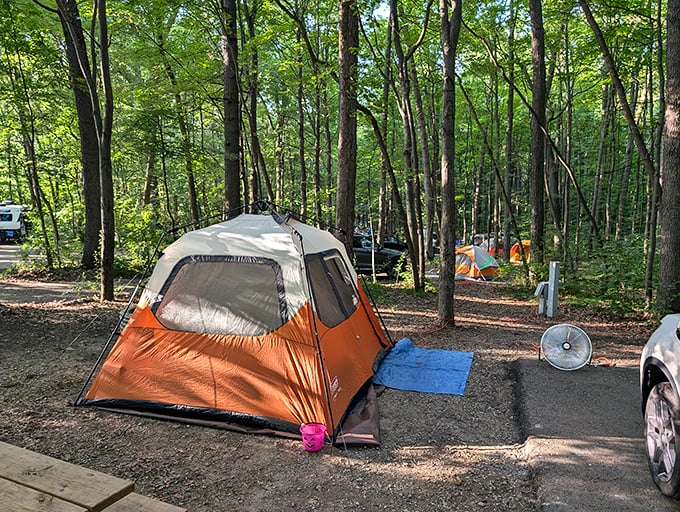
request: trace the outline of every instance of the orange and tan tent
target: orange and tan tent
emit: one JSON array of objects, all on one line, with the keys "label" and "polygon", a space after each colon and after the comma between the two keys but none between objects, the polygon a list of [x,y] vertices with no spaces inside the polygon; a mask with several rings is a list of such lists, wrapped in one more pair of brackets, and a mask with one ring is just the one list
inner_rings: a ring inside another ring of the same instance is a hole
[{"label": "orange and tan tent", "polygon": [[455,275],[456,279],[490,279],[499,275],[499,267],[498,263],[494,257],[482,247],[474,245],[460,247],[456,249],[456,264]]},{"label": "orange and tan tent", "polygon": [[[510,262],[514,264],[522,264],[522,259],[520,251],[520,246],[518,241],[511,248],[509,258]],[[523,251],[525,255],[526,261],[529,262],[530,258],[530,251],[531,245],[530,241],[526,240],[522,240],[522,245]]]},{"label": "orange and tan tent", "polygon": [[335,441],[352,404],[365,388],[391,344],[359,283],[343,245],[329,233],[276,213],[269,215],[242,214],[230,220],[187,233],[163,251],[127,324],[84,388],[76,403],[202,423],[261,432],[297,433],[301,423],[322,422]]}]

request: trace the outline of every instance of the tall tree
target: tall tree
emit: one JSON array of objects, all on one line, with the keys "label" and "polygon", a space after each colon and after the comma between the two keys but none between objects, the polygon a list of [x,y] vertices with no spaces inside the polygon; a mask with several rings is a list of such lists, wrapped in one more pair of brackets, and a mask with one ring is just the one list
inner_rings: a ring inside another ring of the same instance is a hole
[{"label": "tall tree", "polygon": [[663,143],[662,169],[663,189],[661,201],[661,228],[659,238],[659,283],[657,295],[657,307],[662,312],[680,312],[680,259],[677,255],[677,251],[680,246],[680,231],[677,227],[680,223],[680,0],[668,0],[667,26],[666,73],[666,104]]},{"label": "tall tree", "polygon": [[406,197],[407,228],[410,235],[406,237],[409,253],[415,290],[421,290],[423,285],[423,276],[421,272],[422,238],[422,223],[417,213],[416,202],[420,200],[418,196],[417,177],[419,164],[418,159],[415,120],[411,99],[412,91],[412,84],[409,70],[413,65],[413,54],[422,42],[428,23],[431,0],[426,4],[424,21],[421,33],[417,41],[405,53],[403,47],[400,22],[399,4],[398,0],[390,0],[390,25],[397,62],[399,89],[399,110],[402,120],[403,146],[402,150],[405,181]]},{"label": "tall tree", "polygon": [[[509,85],[507,92],[506,124],[504,150],[505,164],[503,184],[505,197],[510,199],[514,166],[513,139],[514,117],[514,89]],[[515,62],[515,40],[516,12],[514,3],[510,4],[510,13],[508,39],[508,77],[510,82],[514,84]],[[503,242],[504,251],[503,255],[505,260],[509,260],[511,241],[510,223],[512,214],[512,203],[507,199],[504,203]]]},{"label": "tall tree", "polygon": [[455,262],[456,205],[455,200],[455,114],[456,110],[455,95],[455,67],[457,48],[462,20],[462,0],[439,0],[440,25],[443,54],[443,80],[441,154],[441,186],[440,267],[440,279],[438,301],[438,318],[442,324],[454,322]]},{"label": "tall tree", "polygon": [[159,23],[160,26],[156,35],[157,45],[160,53],[160,57],[167,77],[172,86],[173,90],[175,112],[181,138],[181,147],[184,158],[185,170],[187,181],[189,208],[191,216],[191,220],[194,224],[198,224],[200,217],[196,186],[196,181],[193,162],[194,158],[191,139],[190,126],[187,115],[185,111],[184,102],[178,86],[178,82],[165,45],[166,36],[165,31],[170,31],[174,20],[177,14],[177,10],[169,10],[168,14],[169,18],[166,24]]},{"label": "tall tree", "polygon": [[[261,6],[260,0],[255,0],[249,3],[244,1],[243,10],[248,38],[250,42],[250,68],[246,78],[247,114],[250,139],[250,148],[252,167],[252,172],[255,177],[254,181],[259,185],[264,182],[268,200],[274,202],[274,191],[268,174],[259,136],[257,104],[258,105],[260,91],[259,76],[259,54],[257,46],[254,42],[257,36],[256,31],[256,22]],[[255,195],[254,200],[260,199],[259,189]]]},{"label": "tall tree", "polygon": [[[82,263],[86,267],[92,263],[92,256],[90,252],[95,241],[93,223],[95,218],[99,221],[98,230],[101,236],[100,245],[100,296],[102,300],[114,300],[113,277],[115,231],[114,208],[114,194],[111,152],[111,145],[113,126],[113,92],[110,68],[107,11],[106,0],[95,0],[92,26],[98,28],[99,42],[92,47],[97,47],[101,73],[101,86],[104,98],[103,105],[100,103],[99,86],[88,60],[80,17],[77,6],[72,0],[58,0],[57,5],[67,45],[67,54],[71,68],[78,67],[75,77],[74,93],[76,98],[79,121],[82,115],[83,126],[79,126],[80,131],[95,128],[98,170],[95,175],[91,169],[85,169],[85,165],[93,165],[94,160],[91,133],[85,134],[85,142],[81,138],[81,149],[85,143],[87,162],[82,155],[87,222]],[[96,218],[93,212],[95,200],[99,201],[99,212]],[[87,106],[79,103],[85,102],[84,92],[87,91]],[[94,183],[94,176],[98,177],[98,184]],[[83,117],[90,115],[91,121]]]},{"label": "tall tree", "polygon": [[99,166],[101,213],[101,248],[100,253],[101,261],[100,296],[102,300],[114,300],[113,276],[115,233],[114,204],[114,192],[111,153],[111,147],[113,124],[113,112],[114,108],[112,83],[110,71],[107,7],[106,0],[96,0],[96,11],[98,15],[99,45],[99,56],[101,72],[101,79],[104,98],[103,111],[96,115],[100,108],[98,103],[94,105],[95,121],[99,146]]},{"label": "tall tree", "polygon": [[222,32],[223,80],[224,146],[224,212],[234,212],[241,207],[240,170],[240,109],[238,75],[238,55],[237,18],[236,0],[223,0],[222,6],[223,14]]},{"label": "tall tree", "polygon": [[[304,71],[302,55],[298,56],[297,75],[297,95],[298,133],[298,152],[300,180],[300,214],[304,219],[307,214],[307,193],[308,183],[305,144],[305,120],[304,101],[305,103],[304,92],[303,75]],[[301,35],[298,28],[297,35],[297,43],[300,44]]]},{"label": "tall tree", "polygon": [[351,254],[352,248],[352,235],[354,227],[357,152],[357,72],[359,37],[359,26],[358,11],[356,0],[339,0],[339,71],[338,152],[336,221],[336,225],[344,239],[341,240]]},{"label": "tall tree", "polygon": [[78,122],[78,130],[80,142],[80,155],[85,218],[81,264],[85,269],[93,269],[96,265],[96,255],[101,227],[99,160],[98,142],[93,107],[93,99],[90,95],[87,84],[95,82],[93,75],[77,2],[73,0],[56,0],[57,10],[64,34],[67,58],[69,66],[69,77],[74,96]]},{"label": "tall tree", "polygon": [[[24,154],[23,166],[28,183],[29,192],[38,214],[45,251],[47,268],[54,269],[54,258],[47,227],[45,221],[45,210],[50,208],[45,204],[45,196],[41,186],[38,171],[38,158],[37,149],[39,142],[37,138],[36,125],[37,115],[34,108],[33,92],[29,85],[29,70],[25,69],[28,63],[27,46],[17,30],[14,6],[6,2],[4,7],[7,19],[2,21],[8,23],[3,28],[4,50],[2,54],[3,65],[9,80],[13,108],[16,112],[19,120],[18,130],[21,136],[21,143]],[[58,231],[55,230],[54,237],[58,239]]]},{"label": "tall tree", "polygon": [[541,262],[543,258],[544,246],[544,229],[545,207],[544,203],[545,191],[545,150],[546,142],[543,129],[546,125],[546,98],[547,94],[546,85],[545,49],[542,4],[542,0],[530,0],[529,4],[531,24],[532,60],[532,107],[531,130],[531,160],[529,181],[531,202],[531,244],[532,261]]},{"label": "tall tree", "polygon": [[651,300],[652,288],[651,284],[653,269],[654,257],[656,250],[656,228],[658,211],[657,207],[660,193],[660,187],[658,169],[653,160],[652,155],[648,149],[628,101],[625,89],[619,76],[612,54],[601,30],[586,0],[579,0],[579,4],[598,42],[604,61],[623,111],[624,116],[648,175],[651,191],[649,214],[649,239],[646,269],[646,282],[645,286],[647,299]]}]

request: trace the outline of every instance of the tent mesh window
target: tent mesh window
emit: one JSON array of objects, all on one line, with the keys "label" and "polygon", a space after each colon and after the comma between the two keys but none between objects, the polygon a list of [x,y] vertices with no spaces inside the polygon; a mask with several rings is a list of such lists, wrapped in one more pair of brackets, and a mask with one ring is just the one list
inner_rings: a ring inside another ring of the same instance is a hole
[{"label": "tent mesh window", "polygon": [[286,320],[283,280],[281,270],[277,262],[264,258],[228,257],[194,257],[184,259],[177,264],[161,293],[162,299],[157,305],[154,312],[160,323],[169,329],[201,333],[255,336],[266,334],[282,326]]},{"label": "tent mesh window", "polygon": [[356,288],[338,251],[331,251],[323,253],[308,255],[305,258],[316,309],[320,319],[327,327],[334,327],[346,319],[357,309],[359,302]]}]

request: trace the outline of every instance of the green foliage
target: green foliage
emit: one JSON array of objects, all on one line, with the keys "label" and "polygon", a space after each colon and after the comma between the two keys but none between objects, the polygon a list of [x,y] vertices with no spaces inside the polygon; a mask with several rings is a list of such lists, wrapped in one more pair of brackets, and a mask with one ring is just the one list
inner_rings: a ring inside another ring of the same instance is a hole
[{"label": "green foliage", "polygon": [[[624,314],[638,313],[647,309],[644,290],[645,282],[645,271],[644,240],[640,237],[631,237],[630,239],[618,241],[608,241],[605,246],[589,254],[587,258],[578,261],[571,255],[568,262],[560,261],[560,277],[559,300],[577,306],[589,307],[598,310]],[[538,283],[549,279],[549,263],[530,264],[530,279],[527,283],[523,266],[501,262],[500,279],[511,284],[507,289],[509,294],[523,298],[532,295]],[[560,258],[548,256],[547,260],[560,260]]]},{"label": "green foliage", "polygon": [[114,260],[114,275],[116,278],[129,279],[137,278],[142,276],[146,267],[138,260],[133,260],[116,257]]},{"label": "green foliage", "polygon": [[[115,104],[113,148],[116,224],[116,267],[120,273],[138,272],[150,258],[163,229],[190,222],[188,172],[194,175],[201,218],[220,212],[224,190],[221,20],[212,3],[199,2],[110,0],[109,5],[111,66]],[[562,166],[547,166],[557,173],[558,195],[568,201],[569,260],[562,265],[565,295],[571,300],[622,309],[640,309],[645,276],[643,241],[647,203],[647,179],[634,152],[626,150],[628,129],[616,104],[602,140],[603,102],[610,83],[591,31],[573,2],[545,0],[546,59],[549,66],[548,131],[573,168],[578,185],[601,225],[611,222],[619,194],[622,198],[621,232],[632,233],[630,242],[611,242],[595,253],[582,242],[589,235],[571,182]],[[274,2],[243,3],[239,21],[244,189],[258,167],[258,195],[265,196],[264,175],[269,177],[278,203],[314,216],[313,199],[321,200],[323,220],[332,222],[335,196],[337,149],[337,1],[294,4],[309,40],[302,40],[298,24]],[[84,221],[80,151],[73,96],[69,82],[61,23],[55,13],[29,0],[0,1],[0,198],[30,204],[27,146],[33,145],[47,233],[42,233],[36,210],[27,244],[39,252],[47,239],[56,252],[57,266],[77,266],[81,256]],[[531,35],[526,5],[490,0],[464,4],[463,19],[472,30],[462,30],[456,69],[471,105],[458,95],[455,130],[456,146],[455,191],[459,239],[499,227],[503,202],[499,196],[495,170],[512,173],[511,199],[521,237],[528,238],[531,208],[527,181],[531,114],[520,98],[531,98]],[[399,190],[386,189],[390,224],[398,224],[394,193],[405,199],[404,128],[400,111],[404,107],[395,47],[386,53],[389,27],[384,1],[362,3],[357,98],[378,120]],[[626,88],[647,83],[634,106],[643,136],[651,141],[660,119],[656,38],[658,3],[635,1],[593,5]],[[425,14],[422,2],[399,2],[401,46],[417,79],[409,84],[413,96],[417,85],[422,100],[425,137],[413,140],[408,152],[418,157],[422,200],[423,139],[427,145],[436,188],[440,156],[440,119],[442,107],[441,44],[437,3]],[[357,217],[377,224],[383,160],[371,125],[358,113]],[[502,278],[523,287],[547,278],[547,266],[533,263],[531,269],[534,282],[527,285],[522,267],[502,265]],[[509,162],[505,161],[506,108],[514,99],[513,146]],[[299,204],[303,162],[307,171],[308,205]],[[312,171],[318,168],[322,191],[314,198]],[[79,3],[82,20],[90,20],[92,3]],[[258,163],[252,151],[256,129],[263,161]],[[398,286],[413,287],[411,273],[404,271]],[[144,187],[150,186],[152,205],[141,206]],[[513,70],[514,89],[502,76]],[[411,115],[417,117],[415,97],[410,98]],[[249,92],[255,92],[256,104],[247,102]],[[246,115],[255,109],[257,126]],[[434,286],[426,282],[426,293],[435,293]],[[42,264],[40,256],[29,265]]]},{"label": "green foliage", "polygon": [[153,256],[157,244],[164,230],[158,223],[157,214],[151,206],[140,207],[131,201],[120,200],[116,205],[117,240],[118,251],[115,265],[119,271],[126,275],[130,273],[138,273],[142,271]]},{"label": "green foliage", "polygon": [[645,309],[645,254],[644,241],[640,238],[632,238],[627,240],[607,242],[605,246],[598,250],[586,261],[582,261],[573,269],[563,266],[561,272],[562,280],[561,291],[567,300],[575,304],[594,306],[598,309],[621,313],[639,312]]},{"label": "green foliage", "polygon": [[511,264],[502,260],[497,260],[499,264],[499,280],[519,286],[530,286],[533,284],[527,282],[526,273],[523,265]]},{"label": "green foliage", "polygon": [[437,293],[437,289],[434,283],[426,277],[423,284],[423,291],[414,291],[414,282],[411,264],[405,264],[396,281],[394,287],[404,291],[406,293],[415,294],[419,296],[425,296]]},{"label": "green foliage", "polygon": [[379,303],[385,306],[389,306],[390,300],[388,292],[388,288],[382,283],[378,281],[373,282],[372,280],[362,278],[361,283],[370,299],[371,300],[376,303]]},{"label": "green foliage", "polygon": [[362,285],[366,291],[371,301],[377,304],[383,309],[388,309],[394,306],[397,301],[395,297],[404,295],[425,298],[429,298],[436,297],[436,288],[431,281],[427,280],[425,290],[420,292],[415,292],[412,286],[406,281],[400,280],[396,282],[384,281],[379,280],[373,282],[369,279],[361,279]]}]

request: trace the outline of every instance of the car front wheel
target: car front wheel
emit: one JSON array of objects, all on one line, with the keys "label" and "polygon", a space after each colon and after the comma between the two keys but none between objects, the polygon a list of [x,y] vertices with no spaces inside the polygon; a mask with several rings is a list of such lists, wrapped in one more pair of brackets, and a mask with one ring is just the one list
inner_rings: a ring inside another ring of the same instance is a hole
[{"label": "car front wheel", "polygon": [[645,435],[649,467],[654,481],[663,494],[675,498],[680,498],[680,440],[677,435],[680,431],[680,400],[669,382],[663,382],[656,385],[649,394],[645,409]]}]

